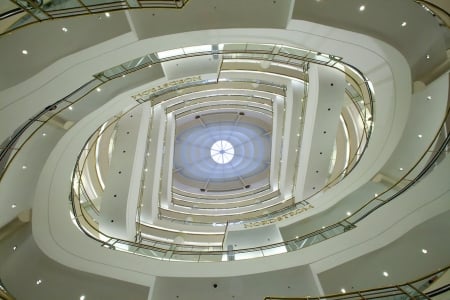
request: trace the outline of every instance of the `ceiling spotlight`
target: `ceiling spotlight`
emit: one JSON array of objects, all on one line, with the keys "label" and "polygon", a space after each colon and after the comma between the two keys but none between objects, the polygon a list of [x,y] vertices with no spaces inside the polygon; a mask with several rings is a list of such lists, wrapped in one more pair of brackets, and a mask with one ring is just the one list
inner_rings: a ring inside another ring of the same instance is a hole
[{"label": "ceiling spotlight", "polygon": [[85,295],[81,295],[79,299],[81,300],[85,300],[86,298],[86,296]]},{"label": "ceiling spotlight", "polygon": [[73,110],[73,107],[71,106],[68,107],[69,110]]},{"label": "ceiling spotlight", "polygon": [[28,51],[24,49],[23,51],[22,49],[22,54],[27,55],[28,53]]},{"label": "ceiling spotlight", "polygon": [[423,137],[422,134],[418,134],[417,136],[419,139]]},{"label": "ceiling spotlight", "polygon": [[40,280],[39,278],[36,282],[36,285],[40,285],[42,282],[41,278]]},{"label": "ceiling spotlight", "polygon": [[340,292],[341,290],[341,293],[346,293],[346,290],[343,288],[341,288]]},{"label": "ceiling spotlight", "polygon": [[27,167],[28,166],[24,165],[22,167],[23,170],[27,169]]},{"label": "ceiling spotlight", "polygon": [[47,134],[45,133],[41,133],[43,134],[41,135],[45,137]]},{"label": "ceiling spotlight", "polygon": [[63,27],[60,29],[64,32],[68,32],[68,28],[64,27]]},{"label": "ceiling spotlight", "polygon": [[427,254],[428,252],[428,250],[427,249],[423,249],[421,250],[423,254]]},{"label": "ceiling spotlight", "polygon": [[347,216],[351,216],[351,212],[348,211],[346,214]]},{"label": "ceiling spotlight", "polygon": [[378,197],[378,193],[375,193],[374,196],[377,197]]},{"label": "ceiling spotlight", "polygon": [[101,90],[100,86],[99,88],[98,86],[96,89],[97,92],[100,92]]},{"label": "ceiling spotlight", "polygon": [[401,24],[402,27],[405,27],[407,24],[406,20],[405,22],[404,20]]},{"label": "ceiling spotlight", "polygon": [[401,171],[405,170],[401,167],[398,169]]},{"label": "ceiling spotlight", "polygon": [[366,6],[365,8],[365,5],[361,5],[359,8],[359,12],[360,10],[361,12],[365,10]]},{"label": "ceiling spotlight", "polygon": [[382,273],[384,277],[388,277],[389,276],[388,272],[385,271]]},{"label": "ceiling spotlight", "polygon": [[111,16],[109,12],[106,12],[105,15],[108,19],[110,16]]},{"label": "ceiling spotlight", "polygon": [[428,97],[425,99],[430,100],[433,98],[431,96],[426,96]]},{"label": "ceiling spotlight", "polygon": [[17,205],[16,204],[12,204],[11,207],[12,209],[13,207],[13,209],[17,207]]},{"label": "ceiling spotlight", "polygon": [[17,246],[15,244],[12,249],[14,250],[12,251],[16,251],[17,250]]},{"label": "ceiling spotlight", "polygon": [[428,53],[426,56],[426,59],[430,59],[430,55]]}]

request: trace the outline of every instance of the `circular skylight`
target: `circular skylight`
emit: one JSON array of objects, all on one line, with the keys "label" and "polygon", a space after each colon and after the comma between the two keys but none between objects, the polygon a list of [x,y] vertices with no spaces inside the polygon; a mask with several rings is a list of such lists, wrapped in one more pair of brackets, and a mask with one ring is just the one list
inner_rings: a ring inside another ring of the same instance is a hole
[{"label": "circular skylight", "polygon": [[210,150],[211,156],[211,157],[216,163],[221,164],[226,164],[230,162],[233,159],[234,155],[234,148],[231,143],[225,140],[218,140],[212,145]]}]

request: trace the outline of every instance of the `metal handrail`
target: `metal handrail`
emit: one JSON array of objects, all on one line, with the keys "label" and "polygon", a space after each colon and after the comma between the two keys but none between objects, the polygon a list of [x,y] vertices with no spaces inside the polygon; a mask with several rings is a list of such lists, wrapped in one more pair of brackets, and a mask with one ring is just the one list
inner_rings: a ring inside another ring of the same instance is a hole
[{"label": "metal handrail", "polygon": [[318,300],[322,299],[333,300],[333,299],[340,300],[354,300],[377,299],[387,299],[388,297],[399,296],[405,296],[401,298],[394,298],[399,300],[414,299],[430,299],[438,293],[446,292],[448,285],[442,289],[440,288],[429,290],[439,277],[450,270],[450,265],[437,271],[414,280],[399,284],[351,292],[338,294],[333,294],[321,296],[293,297],[283,297],[269,296],[264,298],[264,300]]},{"label": "metal handrail", "polygon": [[5,11],[0,12],[0,22],[5,19],[9,24],[11,20],[15,21],[12,25],[0,32],[0,36],[21,28],[37,23],[56,19],[80,16],[85,15],[97,15],[100,13],[109,13],[117,11],[132,10],[150,8],[158,8],[181,9],[186,5],[189,0],[119,0],[114,1],[108,0],[103,0],[103,3],[97,3],[95,4],[87,3],[83,0],[79,0],[71,2],[69,7],[65,7],[65,2],[70,2],[65,0],[55,1],[42,1],[41,5],[34,1],[26,0],[27,1],[10,0],[12,7]]}]

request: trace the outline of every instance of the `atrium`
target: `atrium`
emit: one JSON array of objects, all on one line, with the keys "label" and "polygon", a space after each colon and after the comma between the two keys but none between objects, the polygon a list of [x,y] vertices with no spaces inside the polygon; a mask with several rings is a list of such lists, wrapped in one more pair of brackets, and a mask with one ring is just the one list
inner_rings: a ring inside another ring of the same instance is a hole
[{"label": "atrium", "polygon": [[435,280],[449,277],[450,255],[450,159],[448,155],[450,116],[450,6],[446,1],[382,0],[226,0],[13,0],[0,4],[0,141],[0,299],[147,299],[152,300],[187,299],[279,299],[285,297],[318,297],[402,284],[441,270],[437,277],[409,290],[398,289],[406,299],[431,292]]}]

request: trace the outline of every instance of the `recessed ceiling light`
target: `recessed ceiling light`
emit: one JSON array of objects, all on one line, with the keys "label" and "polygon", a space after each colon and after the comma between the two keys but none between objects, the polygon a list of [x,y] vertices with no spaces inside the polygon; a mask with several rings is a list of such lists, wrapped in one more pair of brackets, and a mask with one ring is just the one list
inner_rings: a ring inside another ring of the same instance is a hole
[{"label": "recessed ceiling light", "polygon": [[98,86],[96,89],[97,92],[100,92],[101,90],[100,86],[99,88]]},{"label": "recessed ceiling light", "polygon": [[23,51],[22,49],[22,54],[27,55],[28,53],[28,51],[24,49]]},{"label": "recessed ceiling light", "polygon": [[376,197],[378,197],[378,194],[376,193],[373,195]]},{"label": "recessed ceiling light", "polygon": [[426,96],[428,97],[425,99],[430,100],[433,98],[431,96]]},{"label": "recessed ceiling light", "polygon": [[45,137],[47,134],[45,133],[41,133],[43,134],[41,135]]},{"label": "recessed ceiling light", "polygon": [[16,204],[12,204],[11,207],[12,209],[13,207],[13,209],[17,207],[17,205]]},{"label": "recessed ceiling light", "polygon": [[63,27],[60,29],[64,32],[68,32],[68,28],[64,27]]},{"label": "recessed ceiling light", "polygon": [[85,300],[86,298],[86,296],[85,295],[81,295],[79,299],[81,300]]},{"label": "recessed ceiling light", "polygon": [[401,171],[405,170],[401,167],[398,169]]},{"label": "recessed ceiling light", "polygon": [[146,168],[143,170],[146,172],[148,172],[148,169]]},{"label": "recessed ceiling light", "polygon": [[296,239],[300,238],[298,237],[300,236],[295,236]]},{"label": "recessed ceiling light", "polygon": [[341,293],[346,293],[346,290],[343,288],[341,288],[340,292],[341,290]]},{"label": "recessed ceiling light", "polygon": [[124,74],[123,73],[122,78],[125,78],[126,76],[126,74]]},{"label": "recessed ceiling light", "polygon": [[73,107],[71,106],[68,107],[69,110],[73,110]]},{"label": "recessed ceiling light", "polygon": [[406,20],[405,22],[404,20],[401,24],[402,27],[405,27],[407,24]]},{"label": "recessed ceiling light", "polygon": [[428,252],[428,250],[427,249],[423,249],[421,250],[423,254],[427,254]]},{"label": "recessed ceiling light", "polygon": [[22,167],[23,170],[27,169],[27,167],[28,166],[24,165]]},{"label": "recessed ceiling light", "polygon": [[40,285],[42,282],[41,278],[40,280],[39,278],[36,282],[36,285]]},{"label": "recessed ceiling light", "polygon": [[389,276],[388,272],[385,271],[382,273],[384,277],[388,277]]},{"label": "recessed ceiling light", "polygon": [[15,244],[12,249],[14,250],[12,251],[16,251],[17,247]]},{"label": "recessed ceiling light", "polygon": [[426,59],[430,59],[430,55],[428,53],[426,56]]},{"label": "recessed ceiling light", "polygon": [[366,6],[365,8],[365,5],[361,5],[359,8],[359,12],[360,10],[361,12],[365,10]]},{"label": "recessed ceiling light", "polygon": [[351,212],[348,211],[346,214],[347,216],[351,216]]},{"label": "recessed ceiling light", "polygon": [[105,15],[108,19],[110,16],[111,16],[109,12],[106,12]]},{"label": "recessed ceiling light", "polygon": [[418,134],[417,136],[419,139],[423,137],[422,134]]}]

